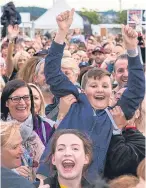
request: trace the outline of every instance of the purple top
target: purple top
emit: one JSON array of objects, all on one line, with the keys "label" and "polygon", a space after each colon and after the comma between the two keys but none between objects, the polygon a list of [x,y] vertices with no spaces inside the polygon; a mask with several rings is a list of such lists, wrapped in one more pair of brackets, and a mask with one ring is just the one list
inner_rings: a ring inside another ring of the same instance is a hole
[{"label": "purple top", "polygon": [[46,146],[52,134],[51,135],[52,129],[52,128],[48,122],[43,119],[44,118],[37,115],[35,118],[35,124],[34,131],[37,133],[41,140],[44,145]]}]

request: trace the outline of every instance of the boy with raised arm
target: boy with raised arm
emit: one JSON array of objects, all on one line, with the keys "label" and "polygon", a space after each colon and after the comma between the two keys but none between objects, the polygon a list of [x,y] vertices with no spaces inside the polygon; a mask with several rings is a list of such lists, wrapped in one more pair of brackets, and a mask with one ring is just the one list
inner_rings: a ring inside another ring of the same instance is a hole
[{"label": "boy with raised arm", "polygon": [[[73,94],[77,99],[77,103],[72,104],[71,108],[65,117],[59,125],[58,129],[77,129],[89,135],[92,140],[93,144],[93,161],[90,167],[87,175],[87,179],[90,180],[96,178],[97,175],[103,173],[105,164],[106,156],[112,134],[120,134],[120,131],[117,127],[109,111],[113,107],[109,107],[110,98],[112,94],[112,86],[110,76],[108,72],[102,69],[94,68],[90,70],[83,76],[82,83],[82,88],[84,89],[84,93],[79,93],[78,89],[74,86],[62,72],[61,69],[61,60],[63,55],[63,51],[65,46],[64,41],[73,20],[74,10],[73,8],[71,11],[67,11],[61,14],[56,18],[58,26],[58,32],[51,47],[48,55],[45,61],[45,72],[46,82],[50,85],[52,93],[57,97],[65,96],[69,94]],[[144,98],[145,86],[144,82],[145,82],[143,69],[138,55],[137,48],[137,33],[131,28],[127,26],[123,26],[122,30],[124,38],[125,46],[127,48],[128,58],[128,66],[129,72],[128,83],[128,87],[123,94],[117,105],[120,106],[127,120],[131,118],[141,102]],[[48,169],[44,169],[48,167],[41,165],[37,173],[47,176],[49,175]],[[49,151],[49,143],[42,158],[48,155]]]}]

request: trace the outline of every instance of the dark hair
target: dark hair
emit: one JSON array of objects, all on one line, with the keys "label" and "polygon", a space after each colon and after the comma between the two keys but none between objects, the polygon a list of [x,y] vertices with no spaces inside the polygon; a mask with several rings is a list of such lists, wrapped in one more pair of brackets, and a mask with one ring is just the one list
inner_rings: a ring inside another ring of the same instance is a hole
[{"label": "dark hair", "polygon": [[33,116],[34,114],[34,106],[33,97],[31,89],[26,82],[22,80],[17,79],[15,80],[9,81],[4,88],[1,96],[1,107],[2,119],[5,121],[7,119],[9,111],[8,107],[6,107],[6,103],[9,97],[12,93],[18,89],[23,87],[27,87],[29,91],[31,100],[31,112]]},{"label": "dark hair", "polygon": [[80,69],[80,74],[78,78],[78,81],[81,86],[82,80],[82,78],[87,71],[91,69],[93,69],[93,67],[89,66],[85,67],[84,67]]},{"label": "dark hair", "polygon": [[88,155],[89,159],[89,163],[84,167],[84,171],[86,171],[89,165],[91,164],[93,156],[92,146],[92,142],[89,137],[85,134],[81,132],[80,132],[76,129],[59,129],[61,130],[57,130],[52,137],[51,142],[51,151],[49,155],[46,160],[46,162],[50,162],[49,163],[52,168],[52,155],[55,153],[57,141],[61,135],[67,134],[71,134],[75,135],[82,140],[84,149],[86,155]]},{"label": "dark hair", "polygon": [[116,44],[123,41],[122,34],[118,34],[116,38],[115,37]]},{"label": "dark hair", "polygon": [[13,2],[10,2],[6,4],[3,8],[3,13],[1,17],[1,25],[3,25],[4,26],[2,30],[2,38],[4,38],[6,36],[7,32],[7,26],[9,25],[13,25],[13,27],[16,23],[18,26],[21,22],[21,17],[18,11],[17,11],[15,6]]},{"label": "dark hair", "polygon": [[8,42],[7,41],[5,42],[1,45],[1,50],[8,48]]},{"label": "dark hair", "polygon": [[110,79],[110,73],[104,69],[100,68],[93,68],[89,70],[82,76],[81,86],[83,90],[84,88],[85,90],[85,87],[89,78],[91,78],[98,79],[96,78],[100,79],[105,76],[109,76]]},{"label": "dark hair", "polygon": [[116,60],[115,61],[113,69],[114,73],[115,71],[115,66],[117,61],[120,60],[128,60],[128,55],[127,54],[123,54],[119,56],[118,56]]},{"label": "dark hair", "polygon": [[27,53],[30,49],[33,49],[35,53],[36,51],[34,47],[28,47],[26,50]]},{"label": "dark hair", "polygon": [[107,42],[103,44],[102,47],[104,48],[111,43]]},{"label": "dark hair", "polygon": [[49,39],[52,40],[51,34],[48,32],[47,32],[43,35],[48,38],[49,41]]},{"label": "dark hair", "polygon": [[84,42],[80,42],[78,46],[78,49],[81,50],[85,51],[86,53],[86,47]]},{"label": "dark hair", "polygon": [[115,47],[119,47],[123,48],[124,47],[120,44],[116,44]]}]

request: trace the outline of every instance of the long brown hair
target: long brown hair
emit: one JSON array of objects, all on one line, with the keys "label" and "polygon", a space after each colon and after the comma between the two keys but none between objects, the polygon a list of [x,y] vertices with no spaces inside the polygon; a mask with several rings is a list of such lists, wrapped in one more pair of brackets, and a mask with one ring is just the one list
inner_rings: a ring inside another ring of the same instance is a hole
[{"label": "long brown hair", "polygon": [[46,160],[47,164],[48,162],[51,168],[51,170],[56,169],[51,167],[53,167],[52,162],[52,157],[55,153],[56,149],[57,141],[61,135],[68,134],[72,134],[76,136],[82,140],[85,154],[86,155],[89,157],[89,162],[88,164],[84,166],[84,173],[87,170],[89,165],[91,164],[93,156],[92,146],[92,142],[89,137],[85,134],[81,132],[80,132],[76,129],[59,129],[61,130],[57,130],[52,137],[51,142],[51,150],[49,155]]}]

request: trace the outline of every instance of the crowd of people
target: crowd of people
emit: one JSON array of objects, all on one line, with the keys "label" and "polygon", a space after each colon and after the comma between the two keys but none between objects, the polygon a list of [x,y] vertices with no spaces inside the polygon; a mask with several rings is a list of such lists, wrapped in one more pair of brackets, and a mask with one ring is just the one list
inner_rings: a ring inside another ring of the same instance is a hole
[{"label": "crowd of people", "polygon": [[0,64],[1,74],[0,78],[1,90],[1,121],[0,125],[1,147],[1,188],[14,187],[34,188],[32,187],[47,188],[139,188],[143,188],[145,184],[145,86],[145,61],[142,57],[141,48],[145,48],[146,40],[143,34],[143,44],[139,47],[137,39],[139,34],[133,29],[127,25],[122,27],[122,35],[109,35],[105,41],[102,37],[93,35],[85,37],[79,29],[69,30],[73,20],[74,9],[63,12],[56,17],[56,21],[58,25],[58,31],[52,34],[48,33],[44,35],[36,33],[35,38],[31,39],[26,35],[23,36],[18,25],[9,25],[7,28],[7,36],[1,40],[1,51]]}]

